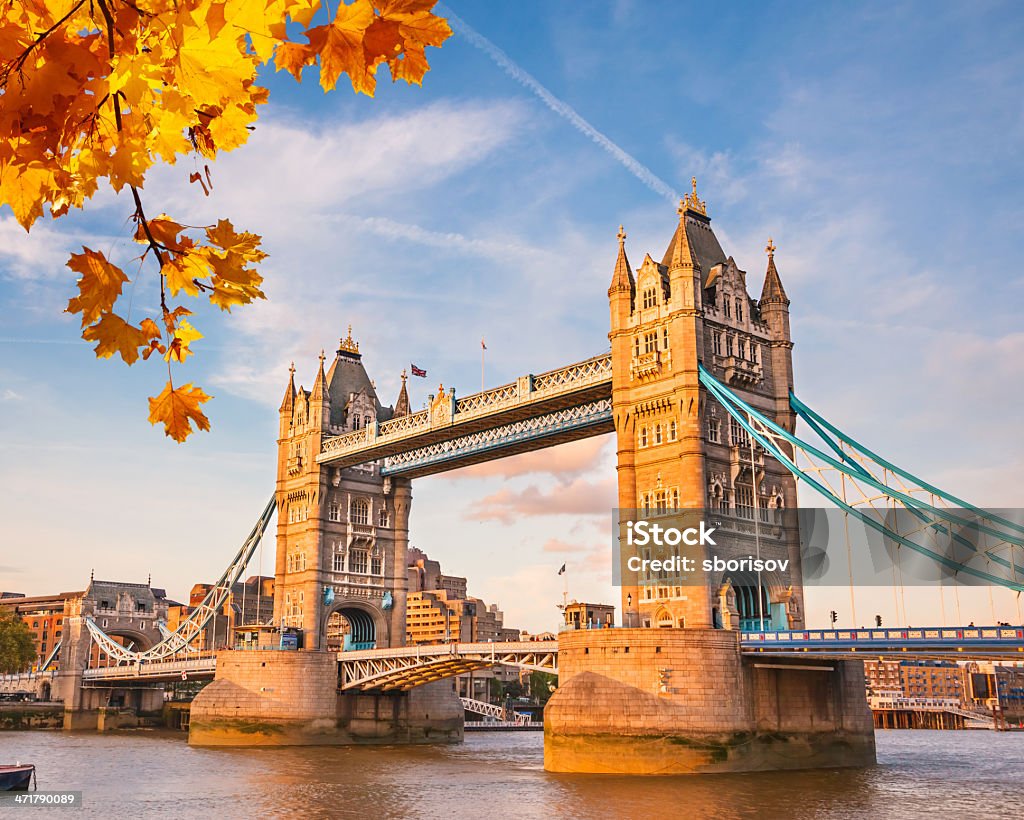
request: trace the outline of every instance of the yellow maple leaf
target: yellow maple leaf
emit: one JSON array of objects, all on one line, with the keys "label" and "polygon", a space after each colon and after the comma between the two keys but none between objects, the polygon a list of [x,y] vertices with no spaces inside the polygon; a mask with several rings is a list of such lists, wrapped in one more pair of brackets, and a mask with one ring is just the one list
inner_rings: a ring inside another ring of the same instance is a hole
[{"label": "yellow maple leaf", "polygon": [[203,253],[189,250],[190,252],[172,255],[168,257],[161,269],[161,273],[165,276],[168,289],[174,297],[183,289],[187,295],[195,296],[199,295],[199,289],[194,280],[201,280],[210,276],[211,272],[210,267]]},{"label": "yellow maple leaf", "polygon": [[193,431],[192,423],[200,430],[209,430],[209,421],[199,406],[212,398],[201,389],[190,383],[175,389],[169,380],[163,391],[156,397],[149,397],[149,420],[152,425],[163,423],[165,435],[179,442],[184,442]]},{"label": "yellow maple leaf", "polygon": [[152,351],[151,342],[160,336],[158,326],[150,319],[143,320],[140,327],[133,326],[114,313],[104,313],[96,324],[85,329],[82,334],[84,340],[97,342],[95,353],[98,358],[108,358],[117,353],[130,366],[139,359],[140,348],[145,348],[144,356],[147,358]]},{"label": "yellow maple leaf", "polygon": [[71,298],[65,311],[71,313],[82,312],[82,328],[88,326],[103,314],[109,313],[122,290],[123,284],[129,280],[120,268],[108,261],[102,253],[83,247],[84,254],[72,254],[67,264],[70,269],[80,274],[78,282],[79,296]]},{"label": "yellow maple leaf", "polygon": [[28,231],[37,218],[42,215],[44,203],[53,181],[53,172],[42,163],[33,161],[25,164],[15,163],[0,163],[0,204],[5,203],[10,205],[18,222]]},{"label": "yellow maple leaf", "polygon": [[238,253],[248,260],[260,261],[267,255],[258,249],[262,236],[249,232],[239,232],[235,230],[231,222],[225,219],[221,219],[213,226],[205,229],[206,236],[210,242],[225,251]]},{"label": "yellow maple leaf", "polygon": [[[165,214],[160,215],[147,221],[149,232],[158,244],[171,250],[177,250],[183,246],[179,244],[178,236],[185,228]],[[134,237],[136,242],[146,244],[150,241],[143,226],[139,224]]]},{"label": "yellow maple leaf", "polygon": [[190,348],[190,342],[203,338],[203,334],[198,331],[186,320],[182,320],[174,331],[171,341],[167,348],[164,358],[167,360],[174,359],[180,363],[184,362],[187,357],[193,353]]}]

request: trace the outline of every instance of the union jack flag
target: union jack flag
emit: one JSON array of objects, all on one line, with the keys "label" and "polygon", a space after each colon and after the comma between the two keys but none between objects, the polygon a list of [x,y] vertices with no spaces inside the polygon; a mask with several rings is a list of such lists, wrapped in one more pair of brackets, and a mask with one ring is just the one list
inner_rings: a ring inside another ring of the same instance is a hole
[{"label": "union jack flag", "polygon": [[418,367],[414,364],[410,364],[411,370],[411,375],[418,377],[427,377],[427,371]]}]

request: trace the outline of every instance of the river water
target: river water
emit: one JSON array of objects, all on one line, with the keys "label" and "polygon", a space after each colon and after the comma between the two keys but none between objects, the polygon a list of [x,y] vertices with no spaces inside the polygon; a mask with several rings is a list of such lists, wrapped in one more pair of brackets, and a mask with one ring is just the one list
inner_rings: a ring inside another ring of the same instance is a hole
[{"label": "river water", "polygon": [[368,820],[411,817],[466,818],[721,818],[970,818],[1021,817],[1024,813],[1024,733],[980,731],[878,731],[877,738],[879,765],[871,769],[652,778],[549,774],[543,771],[543,738],[540,732],[469,733],[463,745],[440,747],[361,747],[216,750],[189,748],[182,735],[143,731],[111,735],[0,731],[0,763],[31,762],[37,764],[39,788],[83,791],[82,810],[9,809],[6,815],[125,818],[359,817]]}]

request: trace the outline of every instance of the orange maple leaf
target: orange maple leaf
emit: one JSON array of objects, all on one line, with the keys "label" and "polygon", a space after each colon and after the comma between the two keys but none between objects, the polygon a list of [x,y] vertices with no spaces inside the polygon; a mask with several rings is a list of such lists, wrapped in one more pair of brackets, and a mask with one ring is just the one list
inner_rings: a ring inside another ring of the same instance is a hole
[{"label": "orange maple leaf", "polygon": [[159,339],[160,333],[156,324],[150,319],[145,319],[138,328],[113,313],[104,313],[96,324],[85,329],[81,337],[87,341],[96,341],[95,355],[99,358],[108,358],[118,353],[127,364],[131,365],[138,360],[141,348],[145,348],[142,354],[147,359],[154,349],[152,342]]},{"label": "orange maple leaf", "polygon": [[191,383],[175,389],[169,380],[163,391],[156,397],[149,398],[150,415],[149,420],[151,424],[164,423],[165,434],[179,443],[184,442],[193,431],[193,422],[197,429],[207,431],[210,426],[209,420],[199,407],[212,397]]},{"label": "orange maple leaf", "polygon": [[67,267],[81,275],[77,283],[80,292],[79,296],[71,298],[65,311],[71,313],[82,312],[82,328],[87,327],[103,314],[109,313],[122,290],[122,285],[129,280],[120,268],[108,261],[102,253],[83,247],[84,254],[71,254]]},{"label": "orange maple leaf", "polygon": [[371,5],[363,3],[354,3],[350,5],[340,5],[333,23],[308,30],[306,35],[310,42],[310,46],[320,57],[320,83],[325,92],[334,88],[341,73],[347,73],[355,91],[373,96],[376,80],[367,68],[363,46],[364,34],[375,18]]}]

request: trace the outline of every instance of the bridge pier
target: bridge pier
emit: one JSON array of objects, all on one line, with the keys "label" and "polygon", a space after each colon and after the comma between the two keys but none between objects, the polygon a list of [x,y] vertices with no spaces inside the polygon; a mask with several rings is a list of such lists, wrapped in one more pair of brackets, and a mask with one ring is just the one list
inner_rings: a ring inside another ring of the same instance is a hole
[{"label": "bridge pier", "polygon": [[408,692],[366,693],[339,693],[337,655],[333,652],[256,650],[219,652],[215,679],[198,694],[192,704],[189,725],[189,744],[204,746],[266,746],[333,745],[460,742],[463,737],[463,708],[446,680],[420,686]]},{"label": "bridge pier", "polygon": [[868,766],[875,762],[873,723],[864,695],[863,662],[808,659],[748,658],[741,655],[738,632],[712,629],[612,629],[560,633],[559,640],[559,686],[545,708],[545,767],[548,771],[623,774],[673,774]]}]

